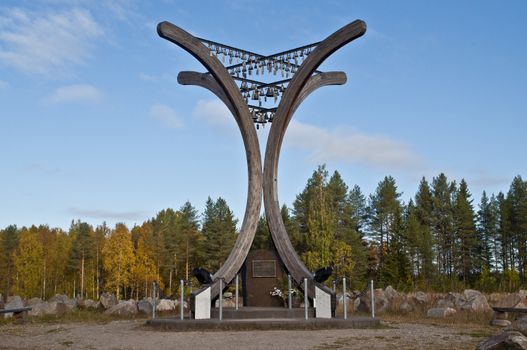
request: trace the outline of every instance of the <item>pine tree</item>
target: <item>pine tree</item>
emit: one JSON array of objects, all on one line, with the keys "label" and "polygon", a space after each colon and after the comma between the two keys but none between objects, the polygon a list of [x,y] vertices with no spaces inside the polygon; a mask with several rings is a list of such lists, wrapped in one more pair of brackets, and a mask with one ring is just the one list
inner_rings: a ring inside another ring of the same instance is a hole
[{"label": "pine tree", "polygon": [[350,286],[354,288],[362,288],[367,281],[369,265],[368,261],[369,251],[367,243],[363,238],[365,234],[364,230],[366,229],[367,223],[366,199],[358,185],[355,185],[348,194],[348,201],[351,208],[351,222],[350,224],[354,229],[352,233],[348,244],[353,248],[354,266],[350,279]]},{"label": "pine tree", "polygon": [[421,238],[421,226],[417,216],[417,211],[411,199],[407,206],[405,216],[405,234],[408,244],[408,256],[409,262],[412,266],[411,271],[414,278],[416,278],[421,275],[421,258],[420,254]]},{"label": "pine tree", "polygon": [[179,214],[177,222],[177,228],[180,233],[181,231],[182,239],[181,241],[182,247],[179,249],[183,252],[182,257],[184,261],[184,274],[180,276],[186,280],[189,280],[189,274],[193,267],[197,267],[204,261],[205,257],[200,251],[202,237],[199,231],[199,224],[197,210],[187,201],[178,211]]},{"label": "pine tree", "polygon": [[84,298],[85,296],[86,268],[88,261],[92,258],[93,254],[94,241],[93,238],[93,228],[85,222],[78,221],[76,222],[72,222],[70,229],[70,234],[73,238],[70,260],[70,265],[74,274],[79,277],[80,296]]},{"label": "pine tree", "polygon": [[[295,219],[290,216],[290,211],[288,207],[284,204],[281,209],[281,216],[286,230],[293,246],[298,253],[302,253],[302,238],[300,232],[299,233],[297,222],[296,224]],[[271,242],[271,246],[274,247],[274,243]]]},{"label": "pine tree", "polygon": [[335,216],[331,209],[331,198],[325,187],[323,182],[316,187],[312,187],[308,205],[307,218],[307,224],[305,238],[307,251],[303,255],[306,266],[311,270],[315,270],[321,267],[328,266],[331,261],[331,253],[330,248],[335,236]]}]

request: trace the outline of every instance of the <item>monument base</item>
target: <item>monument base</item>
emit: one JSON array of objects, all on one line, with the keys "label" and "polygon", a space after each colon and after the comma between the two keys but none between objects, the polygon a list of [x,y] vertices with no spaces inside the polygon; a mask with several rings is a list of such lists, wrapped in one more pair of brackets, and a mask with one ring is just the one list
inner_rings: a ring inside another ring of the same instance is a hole
[{"label": "monument base", "polygon": [[306,320],[302,319],[291,319],[287,318],[281,319],[225,319],[221,321],[217,319],[201,320],[182,320],[175,318],[155,319],[146,321],[146,325],[154,329],[172,331],[216,331],[220,330],[237,331],[260,330],[305,330],[328,329],[374,328],[380,326],[380,319],[368,317],[352,317],[347,319],[338,318],[326,319],[318,319],[314,318]]}]

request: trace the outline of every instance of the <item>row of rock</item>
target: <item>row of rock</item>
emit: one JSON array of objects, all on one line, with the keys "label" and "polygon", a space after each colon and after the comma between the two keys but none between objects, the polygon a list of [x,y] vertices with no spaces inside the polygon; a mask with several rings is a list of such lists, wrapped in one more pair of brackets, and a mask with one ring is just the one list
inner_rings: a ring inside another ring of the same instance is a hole
[{"label": "row of rock", "polygon": [[[422,292],[402,293],[397,291],[389,285],[386,289],[374,289],[375,313],[380,314],[388,311],[396,313],[408,313],[416,311],[427,311],[428,317],[445,317],[460,312],[473,312],[484,313],[492,311],[491,306],[510,307],[527,307],[527,291],[520,291],[517,293],[494,293],[487,296],[479,291],[470,289],[465,290],[461,293],[454,292],[448,293],[426,293]],[[361,295],[357,292],[348,295],[348,301],[352,306],[354,311],[371,313],[371,291]],[[337,299],[341,305],[343,301],[342,294],[338,294]]]},{"label": "row of rock", "polygon": [[520,318],[504,329],[502,333],[489,338],[477,346],[477,350],[499,350],[503,349],[512,350],[527,350],[527,317],[523,318]]},{"label": "row of rock", "polygon": [[[43,300],[39,298],[34,298],[23,301],[20,296],[12,296],[7,299],[7,303],[4,306],[5,309],[13,309],[25,307],[32,307],[28,314],[32,316],[57,315],[63,315],[76,309],[91,309],[104,310],[104,314],[112,315],[131,316],[139,313],[152,314],[153,308],[153,303],[152,298],[145,298],[139,301],[131,300],[119,301],[112,295],[104,292],[100,297],[99,301],[95,301],[90,299],[72,299],[65,295],[57,295],[47,300]],[[178,300],[158,299],[156,302],[156,311],[161,312],[178,310],[180,302]],[[185,311],[188,307],[186,301],[183,306]],[[4,317],[10,317],[13,315],[8,313]]]}]

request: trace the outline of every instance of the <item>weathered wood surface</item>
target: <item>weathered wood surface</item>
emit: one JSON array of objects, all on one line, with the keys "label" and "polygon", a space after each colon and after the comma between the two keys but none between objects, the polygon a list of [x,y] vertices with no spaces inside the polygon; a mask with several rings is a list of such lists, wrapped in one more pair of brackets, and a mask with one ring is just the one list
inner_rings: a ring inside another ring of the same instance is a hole
[{"label": "weathered wood surface", "polygon": [[492,308],[495,312],[520,313],[527,313],[527,308],[523,308],[505,307],[492,307]]},{"label": "weathered wood surface", "polygon": [[208,48],[192,35],[178,27],[168,22],[160,22],[157,27],[157,31],[160,36],[176,44],[194,56],[211,73],[219,87],[218,92],[222,93],[232,109],[232,113],[239,127],[245,147],[248,173],[248,190],[246,208],[243,221],[234,247],[224,264],[213,276],[215,280],[211,287],[211,298],[215,298],[219,292],[219,279],[224,279],[227,284],[235,277],[244,262],[253,240],[261,208],[262,188],[262,169],[260,149],[256,133],[249,110],[234,81],[217,57],[211,56]]},{"label": "weathered wood surface", "polygon": [[[158,34],[186,50],[205,66],[212,76],[195,72],[181,72],[178,76],[178,81],[185,85],[197,85],[208,89],[221,99],[232,113],[239,126],[244,143],[248,165],[249,185],[246,210],[240,233],[234,248],[224,264],[214,275],[215,281],[212,285],[211,297],[215,298],[219,292],[219,279],[224,279],[227,284],[233,279],[246,257],[253,240],[260,209],[263,183],[265,209],[273,240],[280,256],[290,274],[301,287],[305,277],[309,279],[309,297],[314,298],[314,286],[312,275],[299,258],[290,241],[281,217],[277,193],[277,171],[280,149],[286,129],[296,109],[307,96],[319,87],[327,85],[344,84],[347,78],[343,72],[332,72],[313,75],[319,65],[330,55],[339,48],[364,34],[367,25],[362,21],[358,20],[342,28],[320,43],[304,62],[291,81],[278,107],[268,139],[265,158],[265,167],[262,180],[261,157],[256,133],[249,110],[234,81],[225,68],[215,56],[211,56],[208,49],[196,38],[169,22],[163,22],[158,25]],[[323,289],[334,296],[329,288],[319,285]]]},{"label": "weathered wood surface", "polygon": [[[366,30],[366,23],[360,20],[356,20],[335,32],[319,44],[302,64],[293,77],[286,90],[279,105],[268,137],[264,165],[264,202],[267,219],[274,243],[287,269],[299,286],[306,277],[311,281],[308,294],[311,298],[315,296],[311,273],[301,261],[293,247],[288,236],[281,216],[277,188],[278,161],[282,143],[288,125],[300,101],[308,95],[301,96],[309,79],[320,64],[336,50],[364,34]],[[333,292],[328,288],[322,288],[334,296]]]},{"label": "weathered wood surface", "polygon": [[29,307],[23,307],[23,308],[5,309],[0,309],[0,314],[11,313],[16,314],[14,315],[30,311],[33,308]]}]

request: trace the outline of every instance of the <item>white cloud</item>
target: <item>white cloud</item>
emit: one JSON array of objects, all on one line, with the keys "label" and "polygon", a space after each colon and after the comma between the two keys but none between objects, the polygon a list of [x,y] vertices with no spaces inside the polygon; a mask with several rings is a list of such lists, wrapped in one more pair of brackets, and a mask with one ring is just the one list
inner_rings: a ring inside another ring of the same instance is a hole
[{"label": "white cloud", "polygon": [[[421,166],[421,159],[404,143],[384,136],[367,134],[352,130],[345,130],[341,127],[337,130],[330,130],[293,120],[289,124],[284,141],[285,145],[310,152],[310,160],[316,163],[321,163],[334,161],[353,162],[358,162],[372,166],[397,168]],[[208,124],[232,131],[236,131],[237,127],[232,115],[226,106],[218,99],[211,100],[199,100],[193,112],[195,118]],[[268,132],[267,130],[259,130],[258,134],[263,151],[266,138]]]},{"label": "white cloud", "polygon": [[119,220],[140,220],[145,218],[149,214],[144,211],[126,211],[122,212],[109,210],[99,209],[84,209],[73,207],[68,208],[68,212],[74,215],[96,219]]},{"label": "white cloud", "polygon": [[99,24],[95,21],[88,10],[77,8],[68,11],[43,13],[31,12],[17,8],[0,10],[0,62],[18,69],[24,72],[50,74],[63,73],[66,66],[84,63],[89,56],[94,39],[103,35],[103,31]]},{"label": "white cloud", "polygon": [[477,186],[481,186],[481,187],[505,185],[511,182],[513,178],[511,178],[504,176],[485,174],[478,174],[471,179],[469,183],[473,184]]},{"label": "white cloud", "polygon": [[358,162],[370,165],[383,167],[400,168],[411,166],[415,166],[420,163],[420,158],[407,145],[402,142],[378,135],[370,135],[353,130],[343,131],[342,129],[336,130],[329,130],[315,126],[292,120],[290,124],[284,140],[285,145],[306,150],[311,152],[310,156],[312,161],[318,163],[333,161]]},{"label": "white cloud", "polygon": [[57,174],[61,172],[61,170],[59,167],[47,165],[42,163],[31,163],[24,167],[24,170],[30,173],[41,175],[44,174],[49,175],[53,175]]},{"label": "white cloud", "polygon": [[210,100],[199,100],[193,112],[193,116],[198,120],[203,121],[213,126],[225,128],[234,130],[237,128],[235,124],[234,118],[229,110],[221,100],[217,99],[212,99]]},{"label": "white cloud", "polygon": [[179,117],[175,111],[171,107],[161,104],[155,104],[150,107],[149,113],[150,117],[151,117],[159,121],[166,126],[170,128],[181,128],[184,126],[183,121]]},{"label": "white cloud", "polygon": [[75,102],[92,103],[98,102],[103,99],[103,94],[95,87],[91,85],[87,84],[78,84],[74,85],[71,85],[58,88],[56,90],[52,95],[46,98],[46,101],[54,104]]},{"label": "white cloud", "polygon": [[168,73],[164,73],[160,75],[155,75],[144,73],[139,73],[139,78],[144,81],[150,82],[167,81],[175,83],[177,82],[177,77],[172,74]]}]

